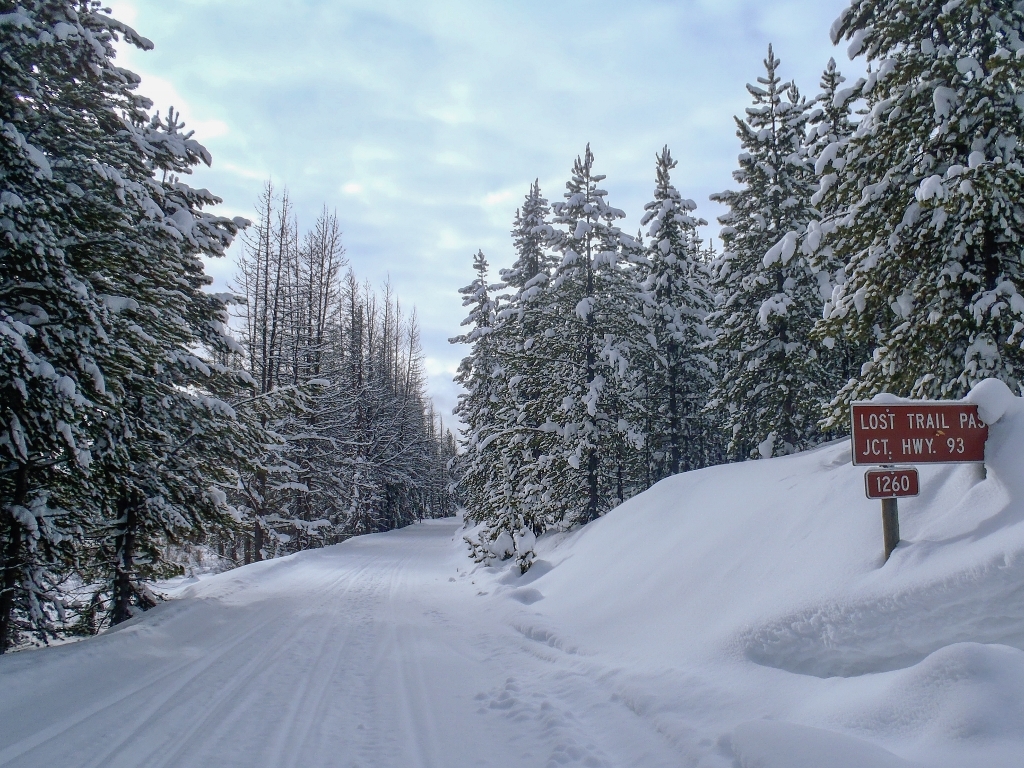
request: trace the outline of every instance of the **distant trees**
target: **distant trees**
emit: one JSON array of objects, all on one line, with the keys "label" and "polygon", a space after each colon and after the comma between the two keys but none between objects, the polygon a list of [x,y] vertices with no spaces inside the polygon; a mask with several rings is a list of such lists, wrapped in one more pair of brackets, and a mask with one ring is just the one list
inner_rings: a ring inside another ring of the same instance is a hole
[{"label": "distant trees", "polygon": [[451,341],[471,345],[457,377],[466,390],[456,411],[466,427],[459,490],[469,520],[480,524],[468,538],[478,559],[514,557],[525,571],[535,558],[533,547],[538,534],[592,521],[679,465],[703,466],[709,453],[710,422],[701,414],[709,381],[708,360],[699,347],[709,339],[703,321],[710,304],[706,286],[706,259],[690,213],[694,204],[681,198],[668,179],[673,162],[667,148],[659,158],[655,202],[648,207],[651,247],[622,232],[616,224],[625,214],[609,204],[589,146],[574,163],[563,200],[549,206],[534,183],[517,215],[513,233],[517,261],[501,275],[508,283],[489,284],[484,255],[475,257],[476,279],[462,291],[470,331]]},{"label": "distant trees", "polygon": [[401,306],[386,285],[383,297],[357,281],[346,260],[337,218],[325,209],[308,232],[300,234],[286,190],[277,196],[269,183],[259,199],[257,221],[246,236],[246,249],[239,262],[238,289],[242,302],[239,366],[252,378],[245,407],[258,413],[261,425],[274,435],[252,472],[243,475],[232,497],[249,532],[241,537],[244,562],[339,541],[356,534],[387,530],[427,517],[443,516],[454,511],[446,464],[454,455],[453,441],[429,406],[423,390],[422,357],[415,314],[404,318]]}]

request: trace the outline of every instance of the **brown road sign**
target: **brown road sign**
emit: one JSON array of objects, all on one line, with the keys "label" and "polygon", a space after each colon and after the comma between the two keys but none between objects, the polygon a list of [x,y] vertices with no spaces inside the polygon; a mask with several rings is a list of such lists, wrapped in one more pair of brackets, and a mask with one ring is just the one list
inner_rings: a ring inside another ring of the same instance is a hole
[{"label": "brown road sign", "polygon": [[852,403],[852,424],[853,464],[858,465],[898,465],[928,463],[984,463],[988,426],[979,418],[977,405],[958,402],[921,401],[914,403],[882,404],[871,402]]},{"label": "brown road sign", "polygon": [[867,498],[872,499],[882,499],[912,497],[918,496],[920,492],[919,474],[917,468],[903,468],[901,469],[878,469],[868,470],[865,474],[865,486]]}]

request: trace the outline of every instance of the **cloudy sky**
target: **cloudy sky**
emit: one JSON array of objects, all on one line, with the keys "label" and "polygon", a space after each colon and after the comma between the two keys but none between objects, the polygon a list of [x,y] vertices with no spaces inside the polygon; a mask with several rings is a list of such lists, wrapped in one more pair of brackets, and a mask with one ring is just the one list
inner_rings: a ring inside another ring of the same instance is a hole
[{"label": "cloudy sky", "polygon": [[[358,276],[379,284],[389,277],[404,305],[416,305],[422,326],[430,392],[441,411],[449,414],[457,393],[450,379],[463,350],[448,344],[464,314],[456,290],[471,280],[471,256],[481,247],[496,270],[512,261],[509,231],[514,212],[535,177],[549,199],[560,197],[574,158],[590,142],[612,204],[627,211],[626,231],[634,231],[653,189],[654,154],[667,143],[679,162],[673,181],[710,222],[721,210],[707,200],[709,194],[729,187],[738,149],[732,118],[750,103],[744,84],[759,76],[769,42],[782,60],[782,75],[811,97],[830,55],[852,73],[845,51],[832,48],[827,32],[846,0],[505,0],[173,0],[125,0],[111,4],[115,15],[155,43],[153,52],[123,51],[120,62],[143,76],[142,90],[162,111],[173,105],[213,154],[213,168],[198,171],[194,181],[224,198],[221,214],[250,216],[265,179],[288,188],[302,225],[311,224],[325,203],[342,222],[348,256]],[[231,281],[234,264],[225,260],[208,267],[220,286]]]}]

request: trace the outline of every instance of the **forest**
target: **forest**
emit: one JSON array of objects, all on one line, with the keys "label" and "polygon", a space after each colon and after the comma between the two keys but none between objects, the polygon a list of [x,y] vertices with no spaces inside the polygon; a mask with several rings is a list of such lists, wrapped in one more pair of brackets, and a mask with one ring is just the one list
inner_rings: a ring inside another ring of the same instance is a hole
[{"label": "forest", "polygon": [[[789,455],[843,436],[851,403],[884,392],[915,398],[959,398],[981,379],[997,378],[1019,391],[1024,363],[1021,124],[1024,51],[1017,10],[984,16],[972,3],[915,6],[915,26],[887,5],[854,1],[831,30],[867,74],[850,80],[829,60],[811,97],[800,92],[772,47],[748,89],[751,105],[734,121],[740,150],[731,188],[712,197],[726,209],[714,248],[694,202],[677,189],[668,146],[654,157],[653,190],[636,235],[624,232],[590,145],[575,159],[561,199],[549,200],[534,181],[512,222],[513,263],[493,276],[486,255],[475,254],[473,280],[460,291],[467,314],[455,342],[469,347],[455,377],[464,390],[449,428],[428,400],[416,313],[392,291],[361,282],[348,263],[339,219],[327,201],[315,222],[300,224],[286,189],[266,183],[251,220],[215,215],[219,197],[185,180],[213,157],[173,111],[155,112],[138,76],[115,63],[116,44],[148,50],[153,44],[95,4],[36,0],[0,19],[0,650],[100,631],[158,603],[153,586],[202,556],[229,568],[465,510],[469,548],[479,562],[514,558],[523,572],[532,565],[537,536],[586,524],[667,476],[719,463]],[[224,258],[232,244],[238,267],[233,291],[213,293],[203,260]]]},{"label": "forest", "polygon": [[[0,456],[0,650],[101,631],[157,604],[153,582],[179,573],[198,556],[213,557],[219,570],[455,512],[448,466],[457,445],[426,397],[417,319],[390,290],[362,284],[348,266],[337,217],[326,208],[310,229],[300,229],[286,191],[266,186],[252,221],[213,214],[219,198],[184,181],[195,167],[213,160],[173,110],[159,115],[138,91],[139,77],[114,64],[116,42],[147,49],[153,45],[93,3],[36,2],[0,17]],[[237,237],[243,238],[235,291],[213,294],[203,260],[222,258]]]},{"label": "forest", "polygon": [[981,380],[995,377],[1019,392],[1024,374],[1024,167],[1021,156],[1024,62],[1019,11],[981,14],[980,4],[915,5],[915,25],[883,3],[853,2],[832,28],[833,43],[848,42],[850,58],[863,60],[868,74],[849,82],[832,59],[825,65],[815,95],[809,98],[781,75],[781,62],[770,45],[762,72],[747,86],[751,105],[735,121],[740,150],[732,189],[711,196],[728,209],[719,219],[720,249],[702,239],[696,203],[679,192],[670,178],[676,162],[666,146],[655,159],[653,193],[635,237],[619,229],[625,213],[612,205],[590,146],[575,160],[561,200],[550,203],[533,183],[512,224],[515,262],[492,279],[485,254],[474,257],[475,280],[460,290],[468,311],[456,343],[470,346],[457,377],[465,389],[456,410],[466,427],[458,487],[472,527],[465,537],[479,562],[514,558],[524,573],[534,561],[537,536],[587,523],[669,475],[720,463],[790,455],[848,434],[850,404],[883,393],[921,399],[959,399]]}]

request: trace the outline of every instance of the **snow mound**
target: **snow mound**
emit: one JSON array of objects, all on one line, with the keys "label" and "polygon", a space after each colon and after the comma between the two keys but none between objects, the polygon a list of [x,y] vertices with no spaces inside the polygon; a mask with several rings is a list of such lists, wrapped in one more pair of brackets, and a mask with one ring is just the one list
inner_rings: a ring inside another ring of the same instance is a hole
[{"label": "snow mound", "polygon": [[860,599],[825,604],[789,614],[750,630],[743,637],[743,645],[749,658],[761,664],[819,677],[850,676],[904,668],[920,661],[938,649],[960,642],[1000,643],[1024,649],[1024,558],[1018,554],[1009,560],[1004,558],[952,575],[945,579],[889,593],[882,592]]},{"label": "snow mound", "polygon": [[[548,570],[530,583],[545,599],[531,605],[536,634],[546,618],[563,636],[577,639],[580,654],[610,653],[636,673],[683,675],[682,670],[710,670],[686,684],[705,687],[700,705],[737,729],[723,741],[723,758],[742,766],[846,765],[820,755],[859,755],[849,765],[908,766],[924,755],[926,765],[959,765],[985,743],[987,765],[1018,765],[1001,757],[1024,749],[1024,402],[999,382],[981,382],[968,397],[991,428],[984,465],[921,465],[921,496],[899,502],[902,541],[887,563],[883,559],[879,502],[864,498],[863,467],[852,467],[847,439],[795,456],[720,466],[669,478],[579,532],[542,539],[536,547]],[[852,738],[868,738],[862,755]],[[807,744],[805,751],[779,744]],[[666,702],[683,696],[666,693]]]},{"label": "snow mound", "polygon": [[845,768],[914,768],[915,764],[902,759],[888,751],[865,740],[819,729],[782,722],[764,720],[743,723],[734,730],[731,742],[741,768]]}]

